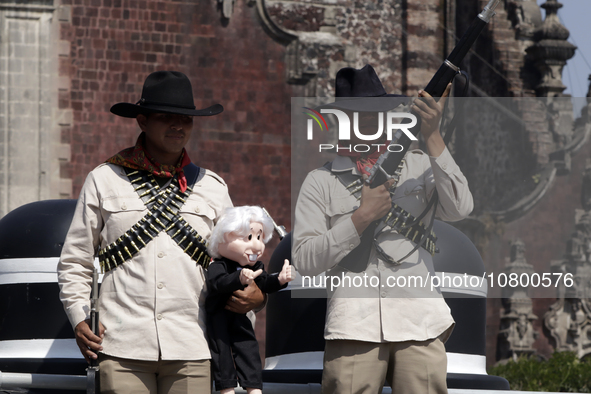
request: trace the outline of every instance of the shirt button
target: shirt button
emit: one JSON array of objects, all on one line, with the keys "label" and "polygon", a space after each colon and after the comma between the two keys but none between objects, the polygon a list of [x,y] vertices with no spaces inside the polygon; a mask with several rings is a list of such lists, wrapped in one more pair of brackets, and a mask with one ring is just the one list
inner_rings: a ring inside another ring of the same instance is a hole
[{"label": "shirt button", "polygon": [[159,252],[157,256],[160,258],[164,257],[164,253],[163,252]]},{"label": "shirt button", "polygon": [[355,245],[354,244],[350,244],[349,247],[352,251],[355,247]]},{"label": "shirt button", "polygon": [[387,294],[386,292],[382,292],[381,295],[382,298],[384,298],[388,295]]},{"label": "shirt button", "polygon": [[446,168],[447,170],[447,164],[442,164],[441,168],[445,170]]},{"label": "shirt button", "polygon": [[158,314],[157,317],[158,320],[162,320],[163,316],[160,314]]},{"label": "shirt button", "polygon": [[341,212],[343,212],[343,214],[346,210],[344,206],[341,206]]},{"label": "shirt button", "polygon": [[164,288],[164,285],[162,283],[158,283],[157,288],[160,289]]},{"label": "shirt button", "polygon": [[126,210],[127,208],[126,204],[124,202],[121,207],[122,210]]},{"label": "shirt button", "polygon": [[199,207],[196,207],[195,210],[196,213],[199,213],[200,211]]}]

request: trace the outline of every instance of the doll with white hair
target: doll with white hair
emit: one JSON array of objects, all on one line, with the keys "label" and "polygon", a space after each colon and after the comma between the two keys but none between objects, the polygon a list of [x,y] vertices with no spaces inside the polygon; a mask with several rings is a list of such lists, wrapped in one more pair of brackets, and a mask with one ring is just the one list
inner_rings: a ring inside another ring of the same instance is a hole
[{"label": "doll with white hair", "polygon": [[234,291],[243,289],[254,281],[261,290],[266,293],[275,292],[286,286],[295,276],[295,271],[286,259],[280,273],[270,274],[264,271],[263,263],[259,259],[263,253],[267,242],[271,239],[273,228],[272,220],[258,206],[244,206],[227,209],[214,228],[209,241],[208,252],[214,259],[207,271],[207,279],[208,295],[206,300],[207,322],[207,330],[212,359],[212,371],[216,389],[223,394],[233,393],[238,383],[250,394],[262,393],[262,368],[258,345],[250,319],[244,314],[235,313],[225,309],[226,302]]}]

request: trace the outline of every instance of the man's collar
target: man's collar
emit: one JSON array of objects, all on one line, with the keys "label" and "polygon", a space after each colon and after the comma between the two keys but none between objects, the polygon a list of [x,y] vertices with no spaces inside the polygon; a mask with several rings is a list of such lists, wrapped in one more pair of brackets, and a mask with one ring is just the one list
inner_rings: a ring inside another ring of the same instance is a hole
[{"label": "man's collar", "polygon": [[357,169],[356,164],[352,161],[350,157],[344,156],[336,156],[332,163],[332,168],[330,169],[334,172],[339,172],[352,171],[352,174],[357,175],[361,175]]}]

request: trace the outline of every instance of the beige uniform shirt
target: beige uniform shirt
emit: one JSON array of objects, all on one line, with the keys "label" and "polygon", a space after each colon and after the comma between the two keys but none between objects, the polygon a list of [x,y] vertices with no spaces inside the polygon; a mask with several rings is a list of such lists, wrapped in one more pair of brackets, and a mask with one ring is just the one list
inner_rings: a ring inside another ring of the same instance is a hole
[{"label": "beige uniform shirt", "polygon": [[[105,354],[118,357],[156,361],[160,353],[162,360],[197,360],[211,358],[205,335],[205,286],[204,271],[166,234],[162,232],[131,259],[104,275],[99,298],[100,320],[106,329],[103,345]],[[111,164],[101,164],[89,174],[81,191],[75,213],[62,252],[58,268],[58,280],[61,288],[60,297],[73,327],[89,317],[90,284],[94,258],[97,250],[112,243],[146,215],[147,209],[128,180],[122,167]],[[204,238],[208,238],[215,223],[226,207],[232,206],[227,187],[220,177],[208,170],[202,169],[190,196],[180,210],[180,215]]]},{"label": "beige uniform shirt", "polygon": [[[300,274],[313,276],[325,272],[340,279],[342,286],[331,286],[331,282],[327,282],[328,300],[325,333],[325,339],[344,339],[374,342],[420,341],[438,337],[454,324],[448,307],[437,288],[430,290],[430,276],[435,274],[431,255],[421,247],[400,265],[395,265],[381,259],[372,246],[368,267],[364,272],[358,273],[351,272],[337,265],[344,257],[361,242],[350,216],[360,204],[333,174],[324,167],[309,173],[302,186],[296,206],[293,242],[293,254],[294,264]],[[423,210],[436,187],[440,198],[437,216],[446,221],[455,221],[466,217],[473,208],[473,199],[468,187],[467,181],[447,149],[439,157],[433,158],[419,150],[409,151],[392,201],[417,217]],[[414,243],[388,228],[377,237],[380,247],[395,260],[399,260],[412,250]],[[332,165],[333,171],[351,171],[358,175],[356,167],[349,157],[337,156]],[[422,220],[428,223],[431,212]],[[421,280],[426,281],[426,288],[420,284]]]}]

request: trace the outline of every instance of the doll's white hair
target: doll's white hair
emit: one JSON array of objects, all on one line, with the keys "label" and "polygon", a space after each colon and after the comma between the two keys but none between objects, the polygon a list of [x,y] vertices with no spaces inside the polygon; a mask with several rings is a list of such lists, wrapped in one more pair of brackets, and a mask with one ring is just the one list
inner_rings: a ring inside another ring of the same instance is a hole
[{"label": "doll's white hair", "polygon": [[250,226],[251,222],[261,223],[263,227],[263,241],[265,244],[272,238],[273,232],[273,224],[271,218],[265,214],[261,207],[257,206],[243,206],[227,208],[222,216],[218,221],[213,230],[210,239],[208,247],[209,255],[215,258],[221,257],[218,251],[218,244],[226,242],[226,234],[234,233],[241,236],[247,236],[250,232]]}]

